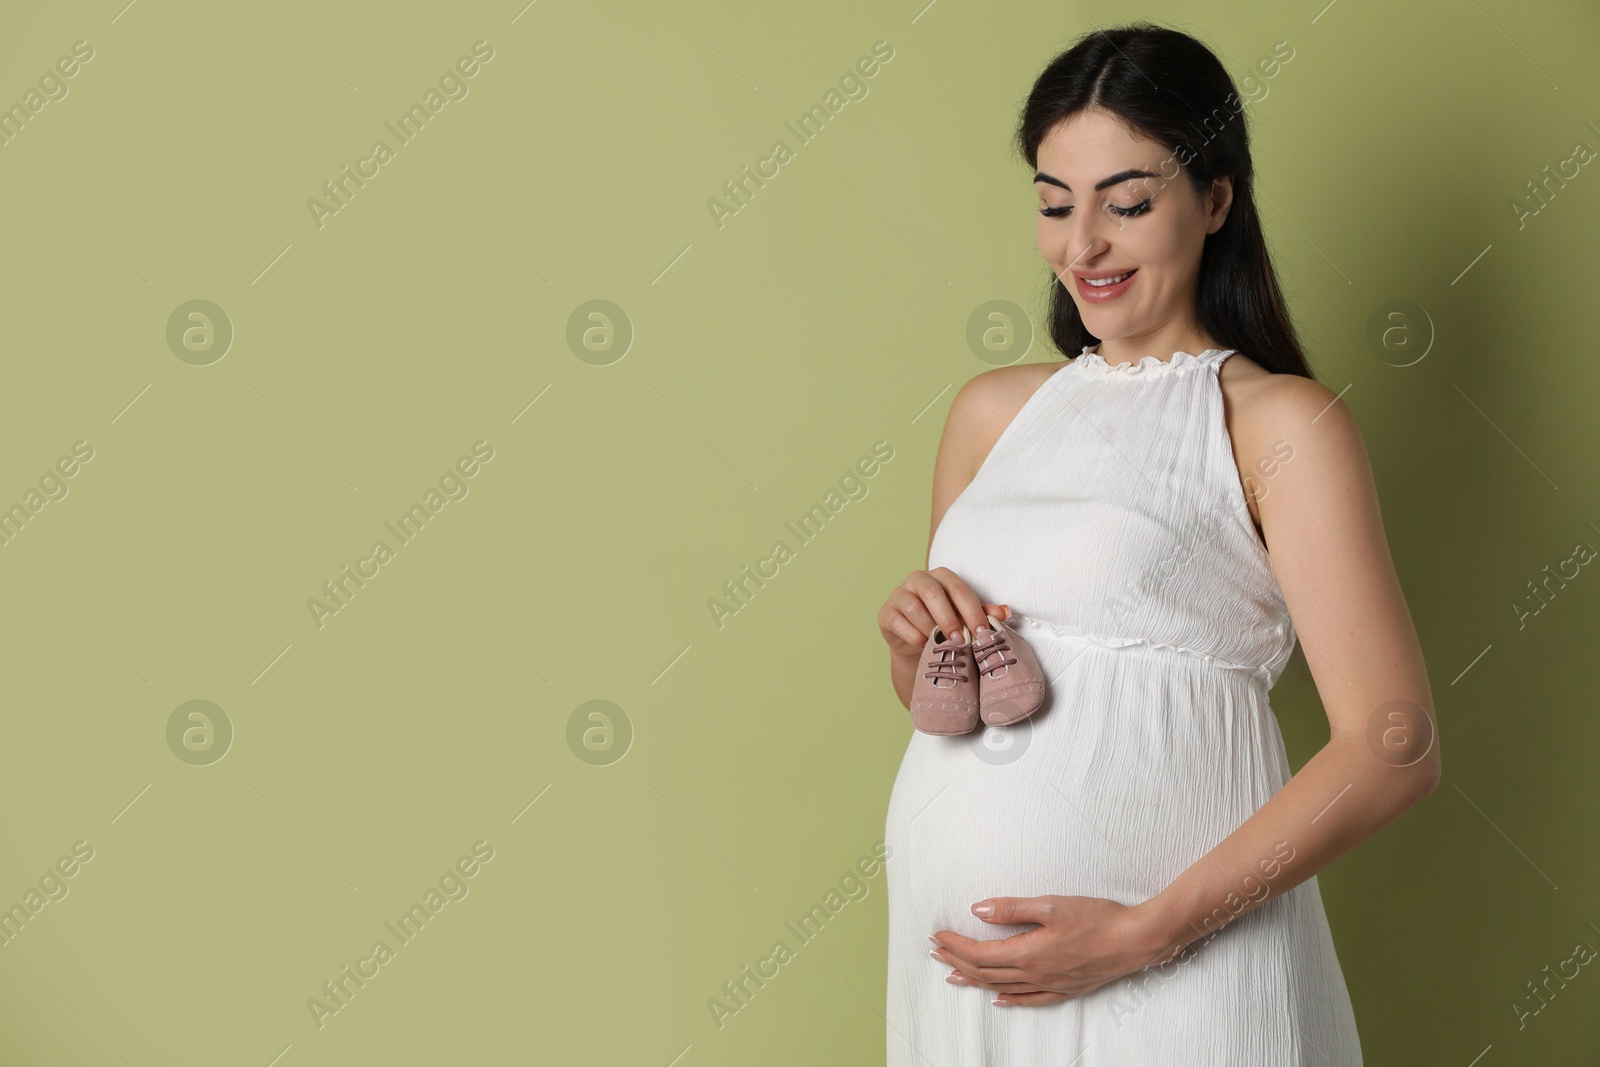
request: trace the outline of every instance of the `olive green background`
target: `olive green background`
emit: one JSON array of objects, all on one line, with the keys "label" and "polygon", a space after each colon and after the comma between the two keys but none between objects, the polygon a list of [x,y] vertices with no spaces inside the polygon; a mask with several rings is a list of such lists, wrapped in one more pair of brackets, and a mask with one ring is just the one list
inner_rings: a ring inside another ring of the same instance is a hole
[{"label": "olive green background", "polygon": [[[1009,143],[1018,108],[1040,67],[1106,10],[1072,3],[751,5],[703,0],[616,4],[109,3],[7,6],[0,18],[0,106],[18,102],[81,39],[95,54],[0,152],[0,306],[6,368],[0,506],[22,503],[79,440],[94,452],[0,552],[7,760],[0,781],[0,908],[20,902],[79,840],[94,854],[0,951],[0,1062],[37,1065],[596,1064],[870,1064],[884,1061],[885,892],[882,871],[720,1028],[706,1005],[873,850],[911,724],[892,693],[873,609],[926,555],[931,461],[954,388],[992,363],[1059,358],[1024,320],[1000,353],[968,345],[975,310],[1009,300],[1039,323],[1049,277],[1033,244],[1035,194]],[[1600,979],[1590,965],[1519,1029],[1527,983],[1600,938],[1594,667],[1600,581],[1588,566],[1522,626],[1515,606],[1580,543],[1600,545],[1592,317],[1600,175],[1586,165],[1520,227],[1512,201],[1600,133],[1599,12],[1589,3],[1319,3],[1141,4],[1113,16],[1161,19],[1209,42],[1250,97],[1264,221],[1318,375],[1357,412],[1372,459],[1394,556],[1428,657],[1446,757],[1439,790],[1319,878],[1370,1064],[1591,1064],[1600,1045]],[[494,857],[321,1028],[307,1006],[451,868],[481,840]],[[1297,768],[1326,737],[1327,724],[1299,654],[1272,696]],[[408,145],[385,130],[481,40],[494,54]],[[894,452],[811,544],[785,531],[881,440]],[[882,40],[894,54],[810,144],[787,129]],[[494,452],[410,544],[386,531],[482,440]],[[234,337],[186,361],[168,343],[168,320],[196,299],[220,307]],[[306,604],[382,538],[396,554],[320,628]],[[320,228],[306,204],[382,138],[395,155]],[[720,628],[707,603],[782,538],[796,554]],[[234,735],[183,760],[168,722],[191,700],[214,703]],[[707,203],[784,139],[794,156],[720,228]],[[592,699],[616,705],[597,756],[579,740]],[[615,332],[598,354],[569,341],[575,317]],[[1255,67],[1283,40],[1295,54],[1268,77]]]}]

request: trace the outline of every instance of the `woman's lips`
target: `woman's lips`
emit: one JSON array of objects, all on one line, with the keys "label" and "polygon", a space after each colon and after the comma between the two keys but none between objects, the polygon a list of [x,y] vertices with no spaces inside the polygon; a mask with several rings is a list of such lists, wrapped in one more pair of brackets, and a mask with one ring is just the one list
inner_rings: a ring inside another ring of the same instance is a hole
[{"label": "woman's lips", "polygon": [[1109,285],[1095,286],[1090,284],[1080,275],[1074,275],[1076,289],[1081,298],[1090,302],[1104,302],[1116,299],[1128,290],[1137,275],[1137,268],[1133,268],[1122,281]]}]

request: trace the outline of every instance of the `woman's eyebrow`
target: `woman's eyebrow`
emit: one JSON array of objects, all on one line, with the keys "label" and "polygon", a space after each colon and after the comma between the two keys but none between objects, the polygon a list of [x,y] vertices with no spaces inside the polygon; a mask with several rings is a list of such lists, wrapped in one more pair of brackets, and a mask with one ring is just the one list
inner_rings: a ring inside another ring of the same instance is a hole
[{"label": "woman's eyebrow", "polygon": [[[1136,168],[1122,171],[1098,182],[1094,187],[1095,191],[1100,191],[1110,186],[1133,178],[1144,177],[1159,177],[1155,173]],[[1070,192],[1071,188],[1063,181],[1047,174],[1040,172],[1035,174],[1034,183],[1043,182],[1057,186]]]}]

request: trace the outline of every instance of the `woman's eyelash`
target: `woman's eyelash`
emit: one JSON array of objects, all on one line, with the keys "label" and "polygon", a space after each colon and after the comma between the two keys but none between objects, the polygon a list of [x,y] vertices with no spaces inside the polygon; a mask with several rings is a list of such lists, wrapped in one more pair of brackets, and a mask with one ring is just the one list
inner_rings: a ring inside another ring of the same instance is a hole
[{"label": "woman's eyelash", "polygon": [[[1144,214],[1150,207],[1154,197],[1144,200],[1133,207],[1125,208],[1115,205],[1111,205],[1111,210],[1122,217],[1131,217]],[[1040,214],[1046,217],[1058,217],[1066,215],[1071,209],[1073,205],[1064,205],[1064,206],[1040,209]]]}]

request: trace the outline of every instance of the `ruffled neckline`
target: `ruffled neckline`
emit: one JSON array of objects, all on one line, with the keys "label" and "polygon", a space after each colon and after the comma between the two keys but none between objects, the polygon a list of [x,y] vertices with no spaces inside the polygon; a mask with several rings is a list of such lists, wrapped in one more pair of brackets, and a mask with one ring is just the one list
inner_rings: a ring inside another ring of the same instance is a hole
[{"label": "ruffled neckline", "polygon": [[1218,356],[1230,354],[1236,350],[1209,348],[1198,355],[1179,350],[1170,359],[1163,361],[1147,354],[1134,363],[1109,364],[1092,346],[1085,345],[1075,363],[1104,376],[1117,377],[1144,377],[1163,376],[1175,373],[1190,365],[1214,362]]}]

